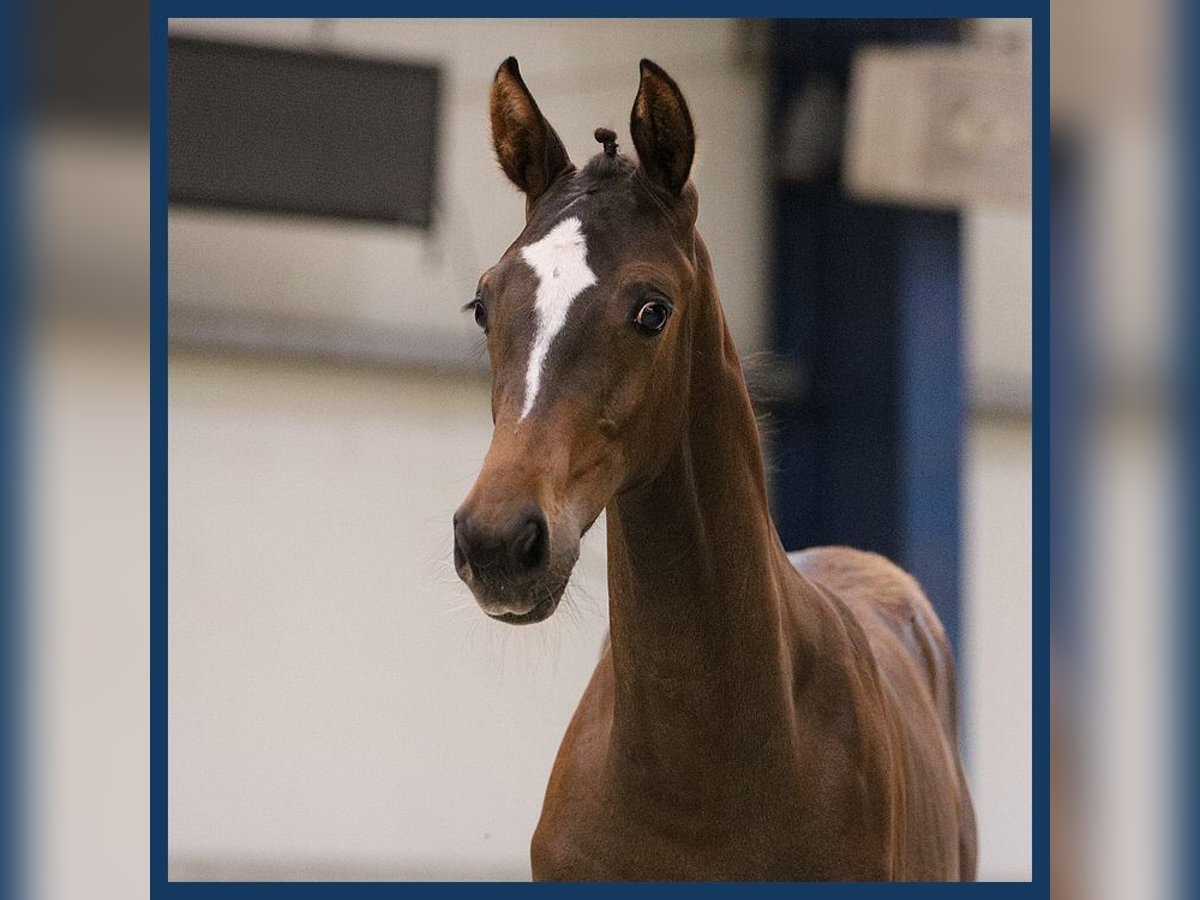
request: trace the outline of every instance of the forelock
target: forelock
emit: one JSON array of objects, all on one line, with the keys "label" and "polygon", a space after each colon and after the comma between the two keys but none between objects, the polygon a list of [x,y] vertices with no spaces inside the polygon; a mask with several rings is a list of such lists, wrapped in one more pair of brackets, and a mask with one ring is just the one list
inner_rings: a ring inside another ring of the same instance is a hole
[{"label": "forelock", "polygon": [[602,152],[592,157],[584,167],[580,173],[586,177],[593,177],[597,179],[606,179],[626,175],[631,175],[636,169],[636,163],[625,155],[618,153],[611,157]]}]

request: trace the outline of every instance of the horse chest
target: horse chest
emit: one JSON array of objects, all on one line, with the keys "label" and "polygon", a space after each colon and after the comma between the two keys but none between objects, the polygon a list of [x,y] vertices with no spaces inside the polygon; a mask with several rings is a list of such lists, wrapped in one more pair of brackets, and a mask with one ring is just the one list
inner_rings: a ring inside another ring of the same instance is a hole
[{"label": "horse chest", "polygon": [[[811,880],[835,878],[877,879],[886,877],[887,845],[846,819],[848,785],[823,773],[804,773],[781,760],[759,760],[761,777],[747,778],[746,771],[710,770],[706,784],[660,772],[654,781],[631,781],[627,772],[615,771],[601,722],[592,720],[596,728],[573,728],[560,755],[532,847],[533,874],[536,880]],[[721,789],[730,779],[739,782],[736,790]]]},{"label": "horse chest", "polygon": [[534,880],[557,881],[731,881],[886,880],[888,873],[888,848],[876,843],[865,844],[850,838],[842,828],[830,828],[818,818],[801,819],[779,814],[782,807],[774,807],[753,818],[723,818],[718,815],[700,825],[685,815],[675,822],[643,821],[640,811],[594,811],[594,819],[574,818],[568,822],[543,822],[533,842],[532,859]]}]

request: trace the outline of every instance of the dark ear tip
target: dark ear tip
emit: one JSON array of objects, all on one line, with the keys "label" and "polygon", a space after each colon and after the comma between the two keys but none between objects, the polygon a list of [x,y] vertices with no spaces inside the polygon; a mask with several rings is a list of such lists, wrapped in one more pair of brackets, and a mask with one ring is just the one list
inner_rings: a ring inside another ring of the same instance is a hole
[{"label": "dark ear tip", "polygon": [[497,79],[502,73],[512,76],[520,77],[520,73],[517,59],[513,56],[509,56],[499,66],[496,73]]},{"label": "dark ear tip", "polygon": [[640,74],[644,77],[648,74],[654,75],[660,78],[664,78],[669,81],[669,77],[661,67],[648,58],[642,58],[639,63],[639,68]]}]

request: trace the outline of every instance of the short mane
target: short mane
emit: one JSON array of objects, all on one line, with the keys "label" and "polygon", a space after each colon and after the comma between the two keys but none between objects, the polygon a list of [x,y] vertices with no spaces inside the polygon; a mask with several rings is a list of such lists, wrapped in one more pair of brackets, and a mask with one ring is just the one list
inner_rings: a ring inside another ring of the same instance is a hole
[{"label": "short mane", "polygon": [[611,157],[602,152],[590,159],[582,169],[582,174],[599,178],[605,178],[632,173],[636,168],[636,162],[624,155],[619,153]]}]

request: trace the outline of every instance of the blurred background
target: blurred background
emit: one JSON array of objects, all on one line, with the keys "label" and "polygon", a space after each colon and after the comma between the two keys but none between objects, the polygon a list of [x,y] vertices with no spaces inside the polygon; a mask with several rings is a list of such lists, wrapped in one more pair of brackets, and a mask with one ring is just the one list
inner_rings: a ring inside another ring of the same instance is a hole
[{"label": "blurred background", "polygon": [[588,536],[569,605],[542,627],[517,630],[485,620],[449,567],[449,516],[470,488],[490,437],[489,391],[476,325],[458,310],[523,226],[523,201],[496,169],[488,130],[487,91],[499,60],[516,54],[526,81],[577,162],[599,152],[591,132],[602,124],[626,137],[640,56],[653,57],[682,84],[697,124],[700,219],[736,342],[751,365],[769,440],[775,514],[787,547],[839,542],[885,552],[916,573],[939,608],[961,660],[966,758],[980,818],[983,877],[1028,879],[1031,859],[1030,51],[1028,22],[902,21],[175,21],[171,22],[169,281],[170,331],[169,846],[172,878],[529,878],[528,847],[557,745],[598,657],[607,622],[603,526]]},{"label": "blurred background", "polygon": [[[527,849],[553,752],[598,652],[605,616],[602,534],[586,541],[573,601],[538,630],[494,629],[449,572],[448,516],[468,488],[488,439],[487,379],[473,329],[458,312],[478,276],[521,228],[521,202],[491,161],[484,102],[494,65],[511,52],[577,161],[593,153],[591,129],[604,123],[625,134],[639,56],[652,56],[680,80],[698,122],[701,217],[724,302],[763,416],[777,522],[788,546],[842,539],[890,553],[921,576],[954,638],[963,689],[965,755],[981,826],[981,877],[1029,878],[1031,834],[1029,26],[1021,21],[386,22],[237,20],[172,22],[172,116],[186,86],[192,114],[173,135],[170,217],[170,875],[179,878],[527,878]],[[27,672],[5,707],[23,726],[4,796],[18,799],[7,877],[25,897],[148,897],[149,811],[148,162],[144,8],[53,2],[33,18],[32,99],[18,142],[27,222],[21,280],[29,287],[22,603],[7,662]],[[1053,2],[1053,449],[1054,550],[1053,883],[1056,898],[1181,895],[1189,852],[1176,648],[1183,646],[1180,508],[1172,366],[1178,344],[1175,122],[1171,35],[1179,10],[1159,2]],[[307,134],[314,147],[340,146],[359,171],[318,159],[253,160],[276,134]],[[252,131],[254,95],[279,103],[319,70],[336,90],[295,95],[265,134]],[[242,90],[220,71],[258,77]],[[389,159],[380,137],[405,148]]]}]

